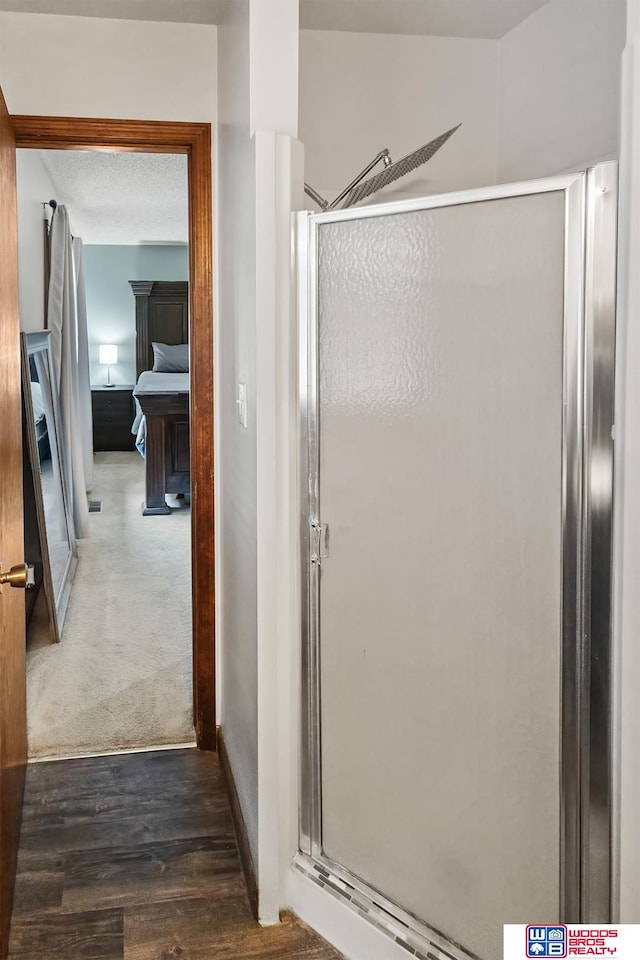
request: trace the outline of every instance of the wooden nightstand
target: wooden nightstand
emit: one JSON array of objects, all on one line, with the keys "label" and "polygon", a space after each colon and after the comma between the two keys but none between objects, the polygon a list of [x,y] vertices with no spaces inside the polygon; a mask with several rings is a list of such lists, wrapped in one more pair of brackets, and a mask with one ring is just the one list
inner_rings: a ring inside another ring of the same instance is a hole
[{"label": "wooden nightstand", "polygon": [[135,449],[135,439],[131,432],[131,428],[134,418],[133,385],[118,385],[112,388],[92,386],[93,442],[95,451],[129,451]]}]

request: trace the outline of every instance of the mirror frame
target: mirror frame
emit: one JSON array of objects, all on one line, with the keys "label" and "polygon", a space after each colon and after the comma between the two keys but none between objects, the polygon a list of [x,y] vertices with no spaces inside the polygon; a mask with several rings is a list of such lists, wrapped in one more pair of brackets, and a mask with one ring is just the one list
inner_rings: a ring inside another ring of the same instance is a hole
[{"label": "mirror frame", "polygon": [[[59,642],[78,560],[76,539],[72,536],[69,520],[68,501],[60,452],[60,411],[54,367],[50,347],[50,331],[22,332],[21,337],[22,386],[28,459],[32,477],[42,568],[42,582],[44,586],[49,616],[52,642]],[[47,534],[38,445],[30,384],[31,380],[30,359],[39,354],[45,355],[51,390],[51,401],[53,412],[53,423],[46,423],[52,460],[56,460],[61,483],[61,492],[64,515],[64,525],[69,545],[69,552],[61,583],[57,590],[53,582]]]}]

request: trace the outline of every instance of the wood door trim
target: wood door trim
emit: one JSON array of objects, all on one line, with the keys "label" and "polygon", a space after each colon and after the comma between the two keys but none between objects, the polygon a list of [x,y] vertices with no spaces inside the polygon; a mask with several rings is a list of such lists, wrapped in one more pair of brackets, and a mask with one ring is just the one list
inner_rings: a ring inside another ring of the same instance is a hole
[{"label": "wood door trim", "polygon": [[[215,681],[214,639],[215,634],[214,449],[214,345],[213,341],[212,224],[211,126],[207,124],[201,126],[191,145],[189,160],[189,227],[190,313],[191,429],[192,547],[193,553],[192,582],[194,620],[198,624],[194,634],[194,715],[198,744],[201,749],[216,750]],[[193,510],[194,499],[198,506]]]},{"label": "wood door trim", "polygon": [[[198,748],[216,750],[215,695],[215,615],[214,484],[213,456],[214,444],[212,222],[211,124],[18,115],[12,115],[11,120],[17,148],[86,150],[185,154],[188,159],[189,216],[191,426],[193,658],[194,719]],[[173,573],[168,563],[168,576]]]},{"label": "wood door trim", "polygon": [[210,124],[196,123],[61,117],[28,115],[12,115],[11,119],[17,148],[84,150],[188,154],[197,140],[210,128]]}]

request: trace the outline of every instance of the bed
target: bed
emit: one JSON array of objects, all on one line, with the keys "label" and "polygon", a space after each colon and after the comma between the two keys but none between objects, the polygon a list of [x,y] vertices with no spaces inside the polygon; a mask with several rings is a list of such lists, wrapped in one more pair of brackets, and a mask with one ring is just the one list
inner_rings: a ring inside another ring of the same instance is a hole
[{"label": "bed", "polygon": [[44,405],[40,383],[36,380],[32,379],[30,383],[36,435],[36,439],[38,446],[40,461],[46,460],[50,455],[48,437],[48,431]]},{"label": "bed", "polygon": [[165,494],[190,494],[189,389],[189,372],[154,372],[154,343],[175,346],[188,344],[188,284],[183,282],[130,281],[136,300],[136,338],[137,382],[134,390],[137,412],[132,431],[136,436],[136,445],[145,458],[146,486],[142,515],[169,515],[172,511],[165,498]]},{"label": "bed", "polygon": [[46,418],[46,410],[39,381],[35,362],[33,357],[29,357],[30,384],[35,427],[35,432],[40,461],[41,463],[51,457],[48,435],[48,430]]}]

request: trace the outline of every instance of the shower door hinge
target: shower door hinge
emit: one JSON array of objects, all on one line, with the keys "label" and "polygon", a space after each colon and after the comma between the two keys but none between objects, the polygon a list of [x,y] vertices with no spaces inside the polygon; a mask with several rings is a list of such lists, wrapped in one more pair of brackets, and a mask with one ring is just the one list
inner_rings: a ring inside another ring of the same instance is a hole
[{"label": "shower door hinge", "polygon": [[314,564],[319,564],[321,560],[327,558],[329,554],[329,529],[327,524],[311,521],[311,532],[312,536],[311,545],[311,562]]}]

